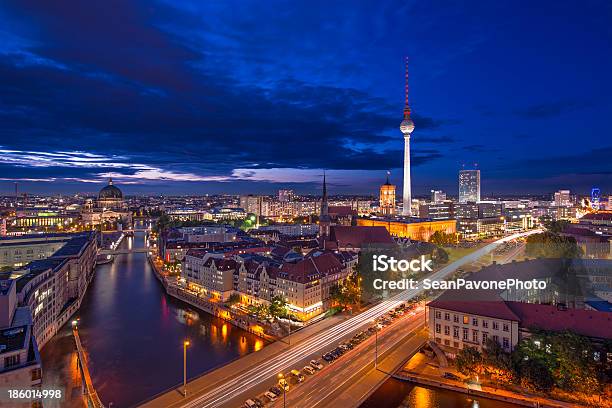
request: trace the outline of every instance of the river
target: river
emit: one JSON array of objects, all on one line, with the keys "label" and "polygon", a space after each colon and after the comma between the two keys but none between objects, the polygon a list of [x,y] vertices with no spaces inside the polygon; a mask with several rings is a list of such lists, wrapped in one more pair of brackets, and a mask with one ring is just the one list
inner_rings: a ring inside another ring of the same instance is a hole
[{"label": "river", "polygon": [[[115,408],[132,406],[182,382],[183,374],[183,341],[188,338],[191,344],[187,352],[187,365],[188,377],[194,377],[263,347],[265,343],[257,337],[208,314],[167,296],[156,279],[143,253],[117,255],[113,263],[99,266],[77,314],[81,339],[88,355],[89,367],[95,388],[104,403]],[[45,407],[82,407],[79,376],[76,366],[76,353],[69,323],[41,350],[43,369],[43,388],[61,388],[67,397],[59,404],[45,403]],[[136,232],[134,238],[126,238],[119,248],[144,247],[144,233]]]},{"label": "river", "polygon": [[465,394],[452,391],[419,386],[406,382],[390,378],[361,405],[360,408],[396,408],[400,407],[421,408],[514,408],[520,407],[518,405],[482,398],[473,398]]}]

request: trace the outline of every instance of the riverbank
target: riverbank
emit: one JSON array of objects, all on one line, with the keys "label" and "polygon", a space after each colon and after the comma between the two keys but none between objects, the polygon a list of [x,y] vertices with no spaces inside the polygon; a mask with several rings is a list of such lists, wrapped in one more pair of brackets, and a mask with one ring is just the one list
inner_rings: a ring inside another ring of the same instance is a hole
[{"label": "riverbank", "polygon": [[[455,392],[465,394],[473,398],[484,398],[522,406],[546,408],[567,408],[580,407],[581,405],[560,401],[524,393],[518,393],[508,390],[484,385],[480,383],[467,383],[460,379],[460,374],[455,371],[453,367],[441,367],[437,364],[437,360],[427,357],[424,353],[419,353],[414,356],[407,362],[393,376],[395,379],[408,382],[430,388],[436,388]],[[444,373],[450,373],[458,377],[456,380],[443,377]]]},{"label": "riverbank", "polygon": [[229,310],[222,304],[211,302],[187,291],[172,282],[162,273],[160,264],[156,263],[152,255],[147,255],[148,262],[152,268],[157,279],[162,285],[167,294],[196,308],[226,321],[231,324],[257,336],[267,341],[274,341],[279,339],[278,337],[265,333],[264,327],[257,321],[246,315],[238,317],[232,316],[232,311]]}]

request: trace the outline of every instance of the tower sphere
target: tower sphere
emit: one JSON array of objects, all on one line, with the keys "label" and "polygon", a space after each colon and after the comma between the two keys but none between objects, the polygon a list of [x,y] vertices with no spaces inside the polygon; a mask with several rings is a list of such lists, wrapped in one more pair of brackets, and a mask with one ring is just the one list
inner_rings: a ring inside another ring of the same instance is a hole
[{"label": "tower sphere", "polygon": [[414,124],[411,119],[407,118],[401,122],[400,127],[401,132],[405,135],[407,134],[411,134],[414,130]]}]

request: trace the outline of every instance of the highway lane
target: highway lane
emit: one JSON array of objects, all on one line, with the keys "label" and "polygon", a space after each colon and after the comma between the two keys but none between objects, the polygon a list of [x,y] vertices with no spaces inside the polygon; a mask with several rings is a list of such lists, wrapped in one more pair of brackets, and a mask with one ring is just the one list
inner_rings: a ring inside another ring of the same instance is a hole
[{"label": "highway lane", "polygon": [[[354,317],[290,348],[276,356],[235,376],[216,388],[198,395],[198,391],[192,391],[194,396],[187,401],[174,406],[208,408],[221,406],[239,395],[243,395],[257,385],[268,382],[280,372],[284,372],[298,362],[310,356],[320,357],[321,352],[332,346],[342,337],[360,330],[377,318],[397,306],[401,303],[414,297],[420,293],[423,289],[409,289],[390,298]],[[514,234],[491,243],[431,274],[428,278],[434,280],[441,280],[449,276],[465,264],[472,262],[485,255],[502,243],[537,232],[537,230],[524,233]]]},{"label": "highway lane", "polygon": [[[313,375],[307,375],[304,383],[295,385],[287,394],[287,407],[293,407],[302,406],[312,408],[326,405],[337,394],[355,382],[356,378],[361,377],[362,371],[370,371],[373,367],[375,352],[375,337],[371,336],[366,340],[331,364],[323,363],[327,366]],[[422,307],[415,315],[400,318],[391,325],[382,329],[378,334],[378,353],[380,362],[382,356],[391,349],[396,348],[398,343],[415,334],[425,326],[425,311]],[[282,397],[270,407],[282,407]],[[296,369],[302,367],[296,365]]]}]

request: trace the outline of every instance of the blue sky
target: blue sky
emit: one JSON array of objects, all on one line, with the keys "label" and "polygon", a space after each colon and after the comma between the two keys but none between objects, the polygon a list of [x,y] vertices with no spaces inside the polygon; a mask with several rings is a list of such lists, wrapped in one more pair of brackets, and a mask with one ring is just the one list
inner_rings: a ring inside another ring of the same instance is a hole
[{"label": "blue sky", "polygon": [[458,169],[477,163],[482,172],[483,193],[546,193],[565,187],[584,194],[597,185],[606,196],[612,189],[612,138],[609,131],[612,85],[612,3],[603,1],[571,2],[562,1],[430,2],[377,0],[360,2],[240,1],[207,2],[155,1],[56,2],[7,1],[0,5],[0,194],[10,194],[19,180],[20,190],[35,193],[96,192],[109,176],[128,193],[200,194],[207,193],[271,192],[287,186],[304,193],[318,193],[320,176],[326,168],[333,193],[374,193],[390,169],[392,182],[401,185],[402,136],[398,129],[403,107],[403,57],[410,57],[410,99],[416,128],[412,136],[413,192],[420,195],[435,187],[456,195]]}]

